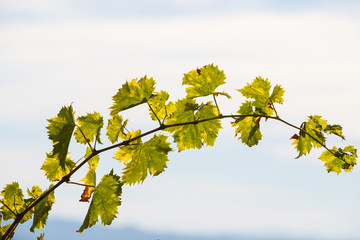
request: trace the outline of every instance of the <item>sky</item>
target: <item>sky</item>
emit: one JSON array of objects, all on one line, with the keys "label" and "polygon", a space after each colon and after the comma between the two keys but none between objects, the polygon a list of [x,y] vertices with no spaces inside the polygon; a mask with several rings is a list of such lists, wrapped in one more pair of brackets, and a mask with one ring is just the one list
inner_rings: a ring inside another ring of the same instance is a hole
[{"label": "sky", "polygon": [[[226,1],[206,0],[108,1],[8,1],[0,0],[0,149],[1,155],[0,188],[13,181],[18,181],[23,189],[36,185],[46,188],[49,184],[40,168],[52,146],[46,132],[47,119],[54,117],[62,106],[72,104],[77,117],[96,110],[108,119],[113,96],[125,81],[146,76],[155,78],[157,90],[167,90],[172,101],[185,96],[185,88],[182,84],[183,73],[214,62],[227,76],[226,83],[218,89],[228,92],[233,99],[219,99],[220,110],[226,114],[236,113],[243,99],[237,91],[258,76],[268,79],[274,85],[279,84],[285,89],[284,104],[277,107],[279,116],[298,126],[310,115],[321,115],[332,124],[341,124],[347,141],[328,137],[329,146],[360,145],[360,129],[357,123],[359,117],[360,59],[360,3],[356,1],[286,1],[282,0]],[[295,159],[297,154],[289,138],[298,131],[280,123],[268,120],[261,128],[264,137],[258,146],[248,148],[235,138],[229,121],[225,121],[214,147],[169,153],[168,169],[156,178],[148,177],[142,185],[124,188],[118,216],[112,227],[130,226],[148,231],[189,234],[246,234],[256,236],[283,236],[334,239],[360,239],[360,174],[357,166],[352,173],[338,175],[329,173],[318,158],[322,151],[316,151],[300,159]],[[49,218],[81,222],[87,212],[87,204],[78,202],[82,189],[71,184],[60,188],[55,194],[57,201]],[[156,122],[152,122],[144,105],[123,113],[132,128],[145,131],[157,127]],[[123,166],[112,158],[114,152],[102,154],[98,176],[107,173],[113,168],[120,174]],[[84,146],[70,145],[71,158],[78,159],[83,155]],[[80,181],[85,171],[74,175],[73,181]],[[109,144],[103,132],[104,145]]]}]

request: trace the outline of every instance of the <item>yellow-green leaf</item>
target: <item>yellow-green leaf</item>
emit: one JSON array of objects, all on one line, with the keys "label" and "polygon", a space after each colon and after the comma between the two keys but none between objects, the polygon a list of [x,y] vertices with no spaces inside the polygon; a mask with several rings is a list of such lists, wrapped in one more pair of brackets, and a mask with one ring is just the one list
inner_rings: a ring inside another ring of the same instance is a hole
[{"label": "yellow-green leaf", "polygon": [[53,141],[53,154],[58,156],[60,166],[64,169],[65,167],[65,161],[68,151],[68,149],[72,134],[75,126],[74,115],[73,111],[72,106],[67,107],[63,107],[60,111],[57,116],[48,120],[49,124],[47,128],[48,130],[49,139]]},{"label": "yellow-green leaf", "polygon": [[126,184],[130,185],[143,182],[147,176],[149,171],[150,175],[154,176],[158,175],[165,170],[168,160],[167,153],[172,150],[170,147],[170,143],[166,141],[167,137],[161,134],[155,134],[151,139],[144,143],[139,142],[135,144],[131,145],[126,145],[119,148],[115,154],[114,158],[125,164],[124,172],[122,178],[122,182]]},{"label": "yellow-green leaf", "polygon": [[171,102],[167,104],[166,103],[169,97],[169,94],[165,91],[159,91],[161,92],[155,94],[149,101],[150,107],[151,105],[151,109],[149,109],[152,120],[161,120],[171,115],[174,110],[175,107],[173,103]]},{"label": "yellow-green leaf", "polygon": [[122,116],[118,115],[113,115],[113,117],[112,118],[108,120],[107,133],[106,133],[111,143],[113,143],[117,142],[119,138],[122,139],[126,139],[126,135],[124,131],[125,128],[128,122],[128,120],[123,121],[123,120]]},{"label": "yellow-green leaf", "polygon": [[[55,201],[54,191],[53,190],[50,194],[40,201],[40,203],[35,206],[34,211],[33,223],[30,229],[30,232],[34,232],[35,229],[39,229],[44,228],[47,219],[50,211],[51,211],[52,206]],[[50,185],[47,191],[54,186],[52,185]]]},{"label": "yellow-green leaf", "polygon": [[118,213],[117,207],[121,205],[121,200],[120,198],[122,190],[122,184],[120,181],[120,177],[113,173],[113,169],[109,174],[103,176],[99,184],[95,188],[93,195],[87,214],[81,227],[77,231],[81,233],[84,230],[94,225],[98,222],[98,219],[100,216],[102,225],[110,225],[115,218]]},{"label": "yellow-green leaf", "polygon": [[334,172],[338,174],[339,175],[343,169],[346,172],[350,172],[357,163],[357,149],[350,145],[343,149],[335,147],[331,148],[331,152],[327,150],[323,152],[319,158],[321,160],[325,162],[324,166],[327,168],[328,172]]},{"label": "yellow-green leaf", "polygon": [[[183,85],[190,85],[190,87],[186,88],[187,98],[194,98],[202,96],[206,96],[215,93],[215,89],[219,86],[225,83],[225,79],[226,79],[225,75],[223,71],[219,70],[218,66],[214,66],[213,64],[209,64],[199,69],[193,70],[185,74],[183,78]],[[225,93],[222,94],[225,95]]]},{"label": "yellow-green leaf", "polygon": [[145,76],[139,80],[134,79],[130,82],[126,82],[118,91],[116,95],[113,98],[114,103],[112,107],[111,116],[113,116],[117,114],[121,111],[131,108],[143,103],[147,102],[152,96],[154,92],[155,88],[155,81],[151,78]]},{"label": "yellow-green leaf", "polygon": [[77,121],[79,125],[75,131],[74,135],[77,142],[84,144],[90,143],[94,141],[95,138],[98,143],[101,143],[100,135],[100,131],[103,126],[103,118],[99,113],[95,112],[93,113],[89,113],[85,116],[83,116],[79,117],[76,121]]},{"label": "yellow-green leaf", "polygon": [[51,181],[57,181],[61,180],[61,178],[68,174],[75,165],[75,164],[68,156],[66,159],[65,166],[64,170],[60,165],[60,162],[58,157],[47,153],[47,157],[40,170],[44,170],[45,172],[46,177]]},{"label": "yellow-green leaf", "polygon": [[[27,205],[22,190],[17,182],[12,182],[14,183],[8,184],[6,185],[0,194],[3,198],[1,200],[1,212],[4,220],[14,219],[18,216],[15,215],[18,214],[22,212],[26,209]],[[30,219],[32,215],[31,211],[30,211],[21,219],[20,223],[23,223]]]},{"label": "yellow-green leaf", "polygon": [[[207,121],[202,121],[198,122],[196,121],[214,118],[218,117],[218,112],[216,107],[210,102],[200,105],[196,104],[194,99],[185,98],[185,99],[178,100],[175,104],[175,110],[168,120],[166,121],[166,125],[175,125],[166,129],[168,131],[172,133],[175,142],[177,143],[178,151],[182,151],[186,149],[196,148],[200,149],[204,144],[211,146],[213,146],[217,136],[218,132],[221,127],[220,121],[219,119],[215,119]],[[192,123],[190,124],[182,124],[183,123]]]}]

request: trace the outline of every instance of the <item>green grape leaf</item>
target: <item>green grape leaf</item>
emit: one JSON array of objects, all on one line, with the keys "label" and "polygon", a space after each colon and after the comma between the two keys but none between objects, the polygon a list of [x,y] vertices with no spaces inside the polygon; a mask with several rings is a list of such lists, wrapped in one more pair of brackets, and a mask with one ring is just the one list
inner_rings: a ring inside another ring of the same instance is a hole
[{"label": "green grape leaf", "polygon": [[[55,198],[54,191],[51,192],[51,193],[42,200],[41,199],[40,203],[35,206],[34,211],[33,223],[30,229],[30,232],[34,232],[35,229],[39,229],[44,228],[45,225],[50,211],[52,207],[53,203],[55,203]],[[51,184],[47,190],[47,191],[53,187],[55,185]]]},{"label": "green grape leaf", "polygon": [[28,194],[31,198],[36,199],[42,194],[42,191],[39,186],[33,186],[31,190],[31,192],[28,188],[27,191]]},{"label": "green grape leaf", "polygon": [[339,175],[343,169],[346,172],[350,172],[357,163],[357,149],[350,145],[343,149],[335,147],[331,148],[331,152],[327,150],[323,152],[319,158],[321,160],[325,162],[324,166],[327,168],[328,172],[334,172],[338,174]]},{"label": "green grape leaf", "polygon": [[[292,144],[295,145],[296,148],[299,153],[299,155],[295,158],[299,158],[300,156],[308,154],[312,148],[312,146],[310,138],[308,135],[306,135],[304,131],[300,131],[300,135],[297,140],[296,138],[295,138]],[[306,123],[302,124],[305,125]]]},{"label": "green grape leaf", "polygon": [[[100,158],[99,154],[94,156],[88,161],[88,168],[94,170],[97,168]],[[90,148],[87,148],[86,151],[86,153],[84,157],[85,159],[91,155],[92,151]]]},{"label": "green grape leaf", "polygon": [[[214,146],[215,141],[217,137],[218,132],[222,127],[219,119],[213,119],[215,120],[205,121],[197,124],[200,135],[202,139],[202,143],[207,145],[208,146]],[[199,120],[212,118],[217,116],[218,115],[218,111],[216,107],[211,103],[213,102],[209,102],[206,104],[201,106],[195,115],[195,118]]]},{"label": "green grape leaf", "polygon": [[155,96],[150,99],[149,102],[151,109],[149,109],[152,120],[160,120],[166,118],[166,117],[171,115],[175,108],[174,104],[171,102],[167,104],[166,103],[169,97],[169,94],[165,91],[159,91],[161,92],[155,94]]},{"label": "green grape leaf", "polygon": [[119,138],[122,139],[126,139],[126,135],[124,131],[125,128],[128,122],[128,120],[123,121],[123,120],[122,116],[118,115],[114,115],[111,119],[108,120],[107,133],[108,139],[109,139],[111,143],[113,143],[117,142]]},{"label": "green grape leaf", "polygon": [[239,118],[234,122],[232,124],[233,127],[237,127],[235,131],[236,132],[235,137],[240,133],[240,137],[237,139],[239,139],[245,144],[250,147],[257,145],[262,138],[262,135],[260,129],[260,124],[258,120],[256,120],[260,118],[250,117],[243,117]]},{"label": "green grape leaf", "polygon": [[329,134],[333,134],[338,136],[344,140],[345,140],[345,138],[342,134],[342,128],[341,126],[336,124],[332,125],[328,125],[330,124],[326,125],[326,126],[324,130],[325,133]]},{"label": "green grape leaf", "polygon": [[[178,151],[182,151],[186,149],[196,148],[200,149],[205,144],[209,146],[213,146],[217,136],[218,132],[221,127],[220,120],[216,119],[200,122],[203,120],[212,118],[216,118],[218,115],[217,108],[210,102],[200,105],[196,104],[195,100],[186,98],[179,100],[175,103],[175,110],[168,120],[166,121],[166,125],[175,125],[174,127],[170,127],[165,130],[172,133],[175,142],[177,143]],[[181,124],[183,123],[187,123],[192,122],[197,124]]]},{"label": "green grape leaf", "polygon": [[255,108],[254,113],[262,115],[270,116],[274,113],[273,104],[278,103],[283,104],[283,98],[284,91],[282,87],[276,84],[270,96],[271,85],[268,79],[264,79],[260,77],[254,79],[252,83],[248,83],[245,87],[241,89],[237,89],[244,97],[249,98],[254,100],[249,103]]},{"label": "green grape leaf", "polygon": [[283,102],[283,96],[285,92],[283,88],[279,85],[276,85],[273,89],[273,91],[270,97],[271,102],[273,103],[277,103],[282,104]]},{"label": "green grape leaf", "polygon": [[233,127],[236,127],[235,132],[235,138],[239,133],[240,135],[239,140],[240,140],[245,144],[250,147],[257,145],[262,138],[262,135],[260,129],[260,120],[261,118],[257,116],[245,116],[247,115],[251,115],[255,114],[253,107],[253,102],[247,101],[245,101],[240,107],[238,111],[239,114],[244,115],[243,117],[237,118],[235,122],[231,123]]},{"label": "green grape leaf", "polygon": [[113,169],[110,173],[103,176],[100,182],[95,188],[92,200],[89,207],[87,214],[82,225],[77,232],[82,232],[86,229],[96,224],[100,215],[102,225],[110,225],[115,218],[118,213],[117,207],[121,205],[121,201],[120,196],[122,192],[122,184],[120,181],[120,177],[113,173]]},{"label": "green grape leaf", "polygon": [[53,155],[57,155],[60,162],[60,165],[64,170],[65,166],[65,161],[68,151],[68,149],[72,134],[75,127],[74,114],[72,106],[67,107],[63,107],[60,111],[57,116],[48,120],[49,124],[47,128],[48,130],[49,139],[53,141]]},{"label": "green grape leaf", "polygon": [[100,131],[103,126],[103,118],[99,113],[95,112],[93,113],[89,113],[85,116],[83,116],[79,117],[76,121],[77,121],[79,125],[75,131],[74,136],[75,136],[75,140],[80,143],[85,144],[93,142],[95,137],[98,143],[101,143],[100,135]]},{"label": "green grape leaf", "polygon": [[311,151],[312,147],[318,148],[322,147],[325,143],[326,140],[324,136],[324,129],[325,129],[327,125],[327,121],[321,118],[321,116],[313,115],[315,116],[310,116],[308,117],[308,121],[303,123],[300,128],[302,129],[300,132],[299,137],[298,139],[294,139],[293,143],[292,143],[296,148],[299,153],[299,155],[295,158],[299,158],[300,156],[308,154]]},{"label": "green grape leaf", "polygon": [[167,136],[160,134],[159,135],[155,134],[151,139],[144,143],[140,143],[132,145],[126,145],[119,148],[115,154],[114,158],[125,164],[124,172],[122,177],[122,181],[126,184],[130,185],[143,182],[147,176],[148,172],[153,176],[158,175],[165,170],[168,160],[167,153],[172,150],[170,147],[170,143],[166,141]]},{"label": "green grape leaf", "polygon": [[75,164],[68,156],[66,159],[65,165],[65,169],[64,169],[60,166],[60,162],[57,156],[53,156],[53,155],[47,153],[47,157],[40,170],[44,170],[45,172],[46,177],[51,181],[59,181],[63,177],[69,173],[74,168]]},{"label": "green grape leaf", "polygon": [[95,186],[96,186],[96,174],[94,169],[89,169],[87,173],[83,179],[81,179],[86,185]]},{"label": "green grape leaf", "polygon": [[[193,70],[185,74],[183,78],[183,85],[190,85],[190,87],[186,88],[187,98],[193,98],[210,95],[214,93],[215,89],[219,86],[225,83],[226,78],[224,72],[219,70],[218,66],[213,66],[215,65],[211,64],[203,67],[199,69]],[[224,93],[223,95],[229,96]]]},{"label": "green grape leaf", "polygon": [[[18,214],[22,212],[26,209],[27,205],[25,201],[23,193],[17,182],[12,182],[14,183],[8,184],[6,185],[0,194],[3,198],[1,199],[2,207],[1,205],[1,210],[3,217],[4,220],[14,219],[18,216],[15,215]],[[32,217],[32,214],[30,210],[21,220],[20,223],[24,223]]]},{"label": "green grape leaf", "polygon": [[118,90],[117,94],[113,96],[114,103],[112,107],[111,116],[115,116],[121,111],[131,108],[143,103],[147,102],[153,95],[155,88],[155,82],[152,78],[148,78],[145,76],[138,81],[134,78],[131,82],[127,82]]}]

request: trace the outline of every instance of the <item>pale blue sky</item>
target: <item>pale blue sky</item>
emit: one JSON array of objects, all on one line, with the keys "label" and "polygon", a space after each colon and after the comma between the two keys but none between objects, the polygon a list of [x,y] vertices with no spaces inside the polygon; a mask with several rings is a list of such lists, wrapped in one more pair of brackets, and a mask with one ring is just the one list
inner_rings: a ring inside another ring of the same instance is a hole
[{"label": "pale blue sky", "polygon": [[[48,186],[47,181],[40,168],[47,152],[51,151],[51,144],[46,135],[46,119],[55,116],[61,107],[73,103],[77,116],[96,110],[107,118],[112,97],[125,81],[147,74],[157,80],[157,89],[169,91],[172,100],[185,96],[181,84],[182,74],[199,66],[214,62],[226,73],[228,83],[220,88],[234,96],[232,100],[221,99],[219,103],[224,113],[235,113],[243,100],[236,91],[257,76],[268,77],[272,83],[282,85],[286,91],[284,105],[278,107],[279,115],[298,126],[311,114],[320,114],[331,123],[340,123],[344,128],[346,142],[330,137],[330,144],[342,146],[350,144],[360,147],[360,130],[356,121],[359,117],[359,90],[360,20],[358,14],[360,7],[359,1],[180,1],[81,1],[36,1],[0,1],[0,103],[0,150],[2,154],[0,173],[0,187],[16,179],[24,189],[33,185]],[[229,121],[225,121],[215,147],[197,151],[171,152],[167,171],[156,178],[148,178],[142,186],[124,187],[123,201],[118,218],[114,223],[116,227],[129,225],[151,231],[204,234],[222,233],[316,237],[339,239],[360,237],[360,213],[359,200],[360,174],[357,166],[352,174],[328,174],[318,158],[320,151],[295,161],[297,154],[289,139],[296,131],[286,126],[270,121],[262,126],[264,138],[258,147],[248,148],[235,139]],[[86,204],[77,202],[82,190],[75,186],[63,186],[56,194],[57,202],[50,217],[80,221],[86,215]],[[137,110],[124,112],[125,117],[129,117],[131,126],[145,131],[157,126],[149,119],[145,106]],[[105,173],[114,167],[120,174],[122,166],[112,159],[112,153],[106,153],[101,158],[99,173]],[[82,155],[82,149],[73,144],[70,150],[72,158],[77,159]],[[83,175],[77,174],[73,180],[78,182]]]}]

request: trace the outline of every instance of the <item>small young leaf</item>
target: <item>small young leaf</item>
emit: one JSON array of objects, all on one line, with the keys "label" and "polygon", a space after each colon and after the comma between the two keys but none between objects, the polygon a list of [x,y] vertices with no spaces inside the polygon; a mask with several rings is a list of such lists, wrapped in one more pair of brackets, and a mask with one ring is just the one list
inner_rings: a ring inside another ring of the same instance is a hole
[{"label": "small young leaf", "polygon": [[39,237],[37,237],[37,240],[44,240],[44,237],[45,233],[41,233]]},{"label": "small young leaf", "polygon": [[46,177],[51,181],[57,181],[61,180],[61,178],[68,174],[75,165],[75,163],[68,157],[67,157],[65,162],[65,166],[64,170],[60,165],[60,162],[58,157],[47,153],[47,158],[40,169],[45,171],[45,173]]},{"label": "small young leaf", "polygon": [[53,141],[53,155],[58,155],[59,163],[62,168],[65,169],[65,161],[68,151],[68,149],[72,134],[75,127],[74,114],[72,106],[67,107],[63,107],[60,111],[57,116],[48,120],[49,124],[47,128],[48,130],[49,139]]},{"label": "small young leaf", "polygon": [[27,191],[28,194],[31,198],[36,199],[42,194],[42,191],[39,186],[33,186],[31,192],[28,188]]},{"label": "small young leaf", "polygon": [[325,126],[324,132],[328,134],[333,134],[338,136],[344,140],[345,140],[345,138],[342,134],[342,127],[339,125],[336,124],[332,125],[326,125],[326,128]]},{"label": "small young leaf", "polygon": [[152,77],[150,79],[145,76],[138,81],[134,78],[131,82],[127,82],[119,89],[117,93],[113,98],[114,103],[112,107],[111,116],[115,116],[121,111],[131,108],[143,103],[147,102],[153,95],[155,88],[155,82]]},{"label": "small young leaf", "polygon": [[231,96],[227,93],[223,91],[224,92],[214,92],[215,96],[221,95],[227,97],[229,99],[231,99]]},{"label": "small young leaf", "polygon": [[[151,118],[156,121],[156,120],[160,119],[161,120],[171,115],[175,108],[174,104],[171,102],[167,104],[166,103],[169,97],[169,94],[165,91],[160,91],[159,93],[155,93],[157,94],[149,100],[149,103],[151,107],[151,109],[149,109]],[[154,114],[155,112],[156,116]]]},{"label": "small young leaf", "polygon": [[117,142],[119,138],[122,139],[126,139],[126,135],[124,131],[125,128],[127,124],[128,120],[125,120],[123,123],[123,119],[122,116],[118,115],[115,115],[112,117],[113,118],[108,120],[107,133],[108,139],[109,139],[111,143],[113,143]]},{"label": "small young leaf", "polygon": [[285,92],[281,86],[280,85],[276,85],[273,89],[273,91],[270,97],[271,102],[273,103],[277,103],[282,104],[283,102],[283,95]]},{"label": "small young leaf", "polygon": [[283,97],[284,91],[282,87],[278,85],[275,86],[271,95],[270,94],[271,85],[268,79],[264,79],[260,77],[256,77],[252,83],[248,83],[244,88],[238,90],[244,97],[254,99],[252,102],[247,101],[247,103],[251,103],[251,106],[255,108],[253,112],[257,114],[271,116],[274,112],[273,103],[278,103],[283,104]]},{"label": "small young leaf", "polygon": [[[97,167],[99,162],[100,158],[99,154],[94,156],[88,161],[88,167],[91,171],[92,168],[92,170],[96,170]],[[91,155],[92,151],[90,148],[87,148],[86,151],[86,153],[84,157],[85,159]]]},{"label": "small young leaf", "polygon": [[[89,142],[93,142],[95,137],[98,143],[101,143],[100,135],[100,131],[103,126],[103,118],[99,113],[95,112],[93,113],[89,113],[85,116],[83,116],[79,117],[76,121],[77,121],[79,125],[75,131],[74,135],[76,141],[83,144],[87,144]],[[84,137],[85,135],[86,139]]]},{"label": "small young leaf", "polygon": [[[236,121],[232,123],[232,127],[236,127],[235,132],[235,138],[240,132],[240,137],[237,139],[239,139],[245,144],[250,147],[251,147],[258,144],[258,142],[262,139],[262,135],[260,131],[260,118],[257,116],[243,116],[243,117],[236,119]],[[251,115],[255,114],[254,108],[253,106],[253,102],[247,101],[245,101],[240,107],[238,111],[239,114],[244,115]]]},{"label": "small young leaf", "polygon": [[122,181],[126,184],[130,185],[143,182],[147,176],[148,172],[153,176],[158,175],[165,170],[168,160],[167,153],[172,150],[170,147],[170,143],[166,141],[167,137],[161,134],[155,134],[151,139],[146,142],[133,145],[126,145],[119,148],[115,154],[114,158],[125,164],[124,173],[122,177]]},{"label": "small young leaf", "polygon": [[191,87],[186,88],[187,98],[193,98],[210,95],[214,93],[215,89],[219,86],[225,83],[226,78],[224,72],[219,70],[218,66],[213,66],[215,65],[211,64],[203,67],[199,69],[190,71],[189,73],[184,74],[183,81],[183,85],[190,85]]},{"label": "small young leaf", "polygon": [[118,213],[117,207],[121,205],[121,201],[120,197],[122,190],[122,184],[119,179],[121,178],[115,174],[111,170],[110,174],[104,175],[100,182],[96,187],[94,191],[92,200],[89,207],[87,214],[81,227],[77,231],[81,233],[84,230],[96,224],[100,215],[102,225],[110,225],[115,218]]},{"label": "small young leaf", "polygon": [[[41,199],[40,203],[35,206],[34,213],[33,223],[30,229],[30,232],[34,232],[35,229],[39,229],[44,228],[49,213],[52,207],[53,203],[55,203],[55,199],[54,192],[53,190],[49,195],[42,200]],[[54,186],[52,185],[50,185],[48,189],[48,190]]]}]

